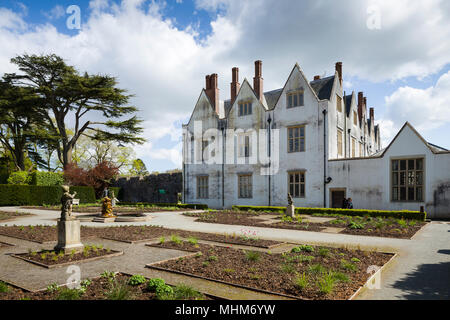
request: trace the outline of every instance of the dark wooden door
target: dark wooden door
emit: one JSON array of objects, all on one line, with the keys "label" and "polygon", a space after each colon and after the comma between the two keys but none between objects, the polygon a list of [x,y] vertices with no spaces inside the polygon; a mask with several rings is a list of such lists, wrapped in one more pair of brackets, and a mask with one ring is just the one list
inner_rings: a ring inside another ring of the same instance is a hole
[{"label": "dark wooden door", "polygon": [[346,191],[342,190],[331,191],[331,207],[334,208],[342,208],[343,203],[345,196],[345,192]]}]

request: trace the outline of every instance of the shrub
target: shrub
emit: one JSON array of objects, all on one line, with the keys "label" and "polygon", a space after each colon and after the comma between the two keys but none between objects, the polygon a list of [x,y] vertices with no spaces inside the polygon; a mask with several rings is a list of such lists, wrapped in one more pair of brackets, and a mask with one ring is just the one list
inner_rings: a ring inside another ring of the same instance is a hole
[{"label": "shrub", "polygon": [[[403,210],[399,211],[377,210],[355,209],[324,208],[302,208],[298,207],[300,208],[295,208],[295,214],[324,214],[329,215],[331,214],[349,216],[362,216],[366,215],[372,217],[383,217],[388,218],[407,219],[424,221],[426,218],[426,212],[422,213],[418,211],[413,211]],[[246,211],[248,210],[268,212],[274,212],[283,214],[287,208],[283,207],[262,206],[232,206],[233,210],[241,210]]]},{"label": "shrub", "polygon": [[144,276],[140,275],[135,275],[131,276],[128,282],[128,284],[133,286],[137,286],[146,282],[146,278]]},{"label": "shrub", "polygon": [[15,185],[24,185],[28,184],[28,179],[29,173],[26,171],[18,171],[10,174],[9,178],[7,180],[8,184]]},{"label": "shrub", "polygon": [[34,171],[29,175],[28,180],[30,185],[43,186],[58,186],[62,185],[64,181],[62,173],[52,172]]},{"label": "shrub", "polygon": [[121,202],[117,205],[128,206],[142,206],[140,205],[147,207],[170,207],[185,208],[203,210],[207,210],[208,206],[205,204],[187,204],[167,203],[159,203],[139,202]]},{"label": "shrub", "polygon": [[[19,185],[0,185],[0,206],[5,206],[10,205],[14,206],[29,205],[34,205],[38,206],[45,205],[59,205],[62,194],[62,190],[60,186],[41,186]],[[92,187],[70,187],[70,193],[77,192],[76,198],[80,199],[80,203],[91,203],[95,201],[94,191]]]},{"label": "shrub", "polygon": [[147,290],[149,290],[151,292],[156,292],[156,289],[161,286],[163,286],[165,285],[165,281],[163,279],[159,278],[151,278],[147,283]]}]

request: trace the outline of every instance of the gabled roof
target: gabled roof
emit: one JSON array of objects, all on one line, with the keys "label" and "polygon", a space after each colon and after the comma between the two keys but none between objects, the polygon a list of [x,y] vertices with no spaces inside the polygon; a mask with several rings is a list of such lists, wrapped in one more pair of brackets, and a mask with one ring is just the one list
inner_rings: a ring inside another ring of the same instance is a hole
[{"label": "gabled roof", "polygon": [[205,97],[207,100],[210,107],[214,112],[213,113],[216,119],[219,119],[219,115],[218,115],[213,107],[212,103],[209,97],[206,93],[206,90],[204,89],[203,88],[198,98],[193,111],[190,116],[189,120],[186,125],[187,125],[190,123],[193,116],[195,112],[196,107],[197,107],[202,96],[203,95],[205,95]]},{"label": "gabled roof", "polygon": [[[273,91],[264,92],[264,96],[266,100],[267,104],[267,107],[270,111],[274,107],[278,99],[281,94],[283,89],[281,87],[280,89],[272,90]],[[228,113],[232,106],[231,104],[231,100],[229,99],[224,101],[225,114],[229,114]]]},{"label": "gabled roof", "polygon": [[[258,99],[256,93],[253,88],[250,84],[246,78],[244,78],[244,80],[240,88],[238,93],[237,93],[235,101],[232,103],[234,104],[239,96],[244,85],[248,85],[251,91],[259,104],[261,105],[263,109],[267,111],[268,110],[264,104]],[[227,100],[224,102],[225,118],[228,118],[229,112],[230,112],[233,105],[231,104],[230,100]]]},{"label": "gabled roof", "polygon": [[320,100],[330,100],[331,94],[333,87],[335,76],[329,76],[331,77],[324,78],[317,80],[311,81],[310,84],[313,89]]},{"label": "gabled roof", "polygon": [[344,96],[344,101],[346,109],[347,117],[350,115],[352,101],[354,93],[350,94],[352,95],[348,95]]}]

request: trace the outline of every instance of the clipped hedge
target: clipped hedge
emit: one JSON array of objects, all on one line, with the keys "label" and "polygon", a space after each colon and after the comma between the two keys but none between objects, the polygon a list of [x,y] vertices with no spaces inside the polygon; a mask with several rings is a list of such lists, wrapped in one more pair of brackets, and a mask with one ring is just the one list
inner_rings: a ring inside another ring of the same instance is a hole
[{"label": "clipped hedge", "polygon": [[204,210],[208,209],[208,206],[205,204],[180,204],[172,203],[157,203],[137,202],[119,202],[118,205],[127,206],[133,206],[142,205],[147,206],[168,207],[173,207],[186,208]]},{"label": "clipped hedge", "polygon": [[[334,214],[352,216],[360,216],[383,217],[388,218],[407,219],[425,221],[426,217],[426,212],[402,210],[400,211],[376,210],[354,209],[325,208],[303,208],[299,207],[295,209],[295,213],[300,214]],[[234,205],[236,206],[232,206],[233,210],[237,210],[246,211],[250,210],[255,211],[260,211],[281,213],[285,213],[286,209],[285,207],[263,206],[238,206]]]},{"label": "clipped hedge", "polygon": [[[62,190],[60,186],[40,186],[18,185],[0,185],[0,206],[13,206],[30,205],[34,206],[49,205],[59,205],[62,194]],[[80,203],[90,203],[95,202],[95,193],[93,187],[79,187],[75,186],[70,188],[70,193],[77,192],[76,198],[80,199]]]},{"label": "clipped hedge", "polygon": [[7,183],[13,185],[24,185],[28,184],[29,179],[28,181],[29,173],[26,171],[18,171],[11,173],[8,179],[7,178]]},{"label": "clipped hedge", "polygon": [[59,186],[63,184],[64,180],[63,175],[62,173],[52,172],[35,171],[30,174],[28,179],[29,179],[28,183],[31,185],[40,186]]}]

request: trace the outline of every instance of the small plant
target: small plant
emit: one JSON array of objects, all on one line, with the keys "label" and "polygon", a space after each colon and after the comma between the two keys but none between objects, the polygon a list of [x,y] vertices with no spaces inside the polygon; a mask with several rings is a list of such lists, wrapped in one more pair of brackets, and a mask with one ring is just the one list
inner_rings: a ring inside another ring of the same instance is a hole
[{"label": "small plant", "polygon": [[209,266],[209,262],[208,261],[204,261],[202,264],[203,267],[205,267]]},{"label": "small plant", "polygon": [[81,280],[80,287],[79,291],[83,293],[85,293],[87,289],[92,283],[92,281],[88,279],[86,279],[82,281]]},{"label": "small plant", "polygon": [[235,270],[230,268],[226,268],[222,270],[226,273],[232,274],[230,273],[235,273]]},{"label": "small plant", "polygon": [[327,248],[320,248],[318,252],[320,256],[325,257],[329,256],[329,254],[330,250]]},{"label": "small plant", "polygon": [[317,274],[324,273],[326,272],[326,268],[320,264],[315,264],[311,266],[310,265],[309,269],[311,273]]},{"label": "small plant", "polygon": [[109,271],[105,270],[101,275],[101,277],[106,279],[109,280],[107,281],[111,283],[115,280],[116,274],[116,273],[112,271]]},{"label": "small plant", "polygon": [[351,221],[348,226],[351,229],[364,229],[365,225],[365,224],[361,222],[362,223],[358,223],[354,221]]},{"label": "small plant", "polygon": [[196,253],[195,257],[198,258],[202,256],[203,255],[202,252],[197,252],[199,253]]},{"label": "small plant", "polygon": [[65,288],[67,287],[60,289],[57,295],[54,299],[57,300],[79,300],[81,297],[82,293],[81,291],[77,289],[75,289]]},{"label": "small plant", "polygon": [[178,245],[182,243],[181,239],[176,235],[172,235],[171,238],[171,240],[170,241]]},{"label": "small plant", "polygon": [[9,292],[9,286],[5,283],[2,281],[0,281],[0,293],[5,293]]},{"label": "small plant", "polygon": [[128,282],[128,284],[133,286],[137,286],[146,282],[146,278],[144,276],[140,275],[135,275],[131,276]]},{"label": "small plant", "polygon": [[217,261],[218,259],[218,257],[214,255],[212,255],[208,257],[208,261]]},{"label": "small plant", "polygon": [[184,284],[179,284],[173,288],[173,295],[174,299],[181,300],[189,300],[196,299],[194,300],[202,299],[203,295],[192,287]]},{"label": "small plant", "polygon": [[57,283],[53,283],[49,285],[48,285],[46,289],[48,291],[46,292],[52,293],[58,291],[59,288]]},{"label": "small plant", "polygon": [[344,282],[348,282],[350,281],[349,277],[345,274],[340,272],[332,272],[332,274],[333,278],[337,281]]},{"label": "small plant", "polygon": [[167,285],[161,285],[163,286],[158,286],[156,289],[156,299],[161,300],[172,300],[174,297],[174,292],[173,288]]},{"label": "small plant", "polygon": [[402,228],[406,228],[408,225],[408,223],[403,219],[399,219],[398,221],[397,219],[397,224]]},{"label": "small plant", "polygon": [[41,255],[40,253],[40,257],[42,260],[46,260],[47,256],[47,253],[42,253]]},{"label": "small plant", "polygon": [[294,253],[298,253],[302,251],[307,252],[314,252],[314,248],[312,246],[308,245],[300,245],[302,246],[295,247],[291,249],[291,252]]},{"label": "small plant", "polygon": [[294,265],[290,263],[286,263],[282,264],[280,268],[282,269],[280,270],[286,273],[295,273],[296,271],[296,269]]},{"label": "small plant", "polygon": [[351,258],[351,261],[356,263],[360,262],[360,259],[359,259],[355,257]]},{"label": "small plant", "polygon": [[314,261],[314,256],[299,255],[298,257],[297,255],[297,259],[298,261],[304,263],[302,262],[306,262],[308,263],[312,261],[313,259]]},{"label": "small plant", "polygon": [[198,244],[198,240],[194,237],[190,237],[189,239],[188,237],[188,243],[193,244],[191,245],[196,245]]},{"label": "small plant", "polygon": [[344,259],[342,259],[341,262],[341,268],[352,272],[356,272],[358,269],[358,267],[354,264]]},{"label": "small plant", "polygon": [[159,278],[153,278],[149,280],[148,279],[147,286],[147,290],[149,290],[151,292],[156,292],[156,289],[161,286],[163,286],[165,285],[165,281],[163,279]]},{"label": "small plant", "polygon": [[124,281],[120,281],[120,282],[114,279],[111,283],[111,287],[110,289],[105,295],[108,300],[131,300],[133,299],[133,295],[130,286]]},{"label": "small plant", "polygon": [[329,273],[324,273],[322,277],[317,281],[317,285],[321,294],[328,294],[332,292],[333,291],[336,280],[335,279],[332,272],[327,272]]},{"label": "small plant", "polygon": [[412,219],[409,223],[409,226],[415,226],[417,223],[417,221],[413,220]]},{"label": "small plant", "polygon": [[247,251],[246,254],[246,258],[250,261],[258,261],[260,258],[260,253],[256,251]]},{"label": "small plant", "polygon": [[307,277],[304,271],[302,274],[297,276],[294,281],[294,286],[300,290],[301,291],[308,287],[309,284],[308,281]]},{"label": "small plant", "polygon": [[165,237],[163,236],[162,235],[159,239],[159,244],[163,244],[165,241]]}]

